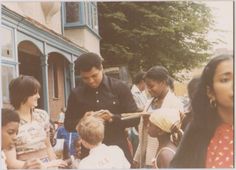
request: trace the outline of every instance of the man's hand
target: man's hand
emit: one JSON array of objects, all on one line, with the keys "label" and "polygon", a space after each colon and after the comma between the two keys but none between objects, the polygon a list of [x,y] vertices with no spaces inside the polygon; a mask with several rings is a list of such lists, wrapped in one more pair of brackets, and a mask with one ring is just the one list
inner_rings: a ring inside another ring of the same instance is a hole
[{"label": "man's hand", "polygon": [[97,116],[101,118],[105,121],[112,122],[113,121],[112,117],[113,119],[113,114],[108,110],[100,110],[101,113]]},{"label": "man's hand", "polygon": [[143,115],[143,125],[146,126],[148,125],[149,121],[150,114],[148,115]]},{"label": "man's hand", "polygon": [[104,109],[97,111],[90,111],[86,112],[84,116],[91,116],[98,117],[104,120],[104,121],[108,121],[111,122],[113,117],[113,114],[108,110],[102,110]]},{"label": "man's hand", "polygon": [[89,111],[85,113],[84,116],[84,117],[89,116],[91,116],[95,114],[97,112],[91,111]]}]

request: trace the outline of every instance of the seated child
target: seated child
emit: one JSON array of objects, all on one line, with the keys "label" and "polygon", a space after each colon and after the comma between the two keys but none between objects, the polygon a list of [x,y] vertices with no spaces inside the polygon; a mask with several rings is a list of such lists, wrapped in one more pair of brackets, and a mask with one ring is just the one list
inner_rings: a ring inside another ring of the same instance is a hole
[{"label": "seated child", "polygon": [[154,166],[156,168],[169,168],[170,161],[171,161],[174,156],[179,142],[183,134],[183,132],[180,128],[180,114],[178,110],[177,109],[161,108],[162,109],[157,109],[155,112],[150,115],[149,120],[150,122],[148,128],[148,133],[151,137],[155,137],[157,138],[159,142],[159,146],[155,157],[153,160]]},{"label": "seated child", "polygon": [[[6,162],[5,163],[6,158],[4,152],[6,150],[12,149],[15,146],[16,138],[18,131],[20,120],[19,115],[14,111],[10,109],[1,109],[1,116],[2,122],[1,126],[2,128],[1,135],[2,141],[1,145],[2,149],[1,154],[1,160],[2,170],[6,170],[7,169]],[[35,159],[33,159],[25,161],[23,168],[24,169],[38,169],[42,168],[42,164],[39,160]]]},{"label": "seated child", "polygon": [[89,155],[81,160],[78,167],[80,169],[114,169],[112,168],[119,169],[125,169],[130,168],[130,164],[126,158],[123,152],[119,147],[114,145],[108,146],[102,143],[102,142],[104,138],[104,124],[103,120],[97,117],[91,116],[84,116],[79,122],[76,127],[77,132],[80,134],[81,142],[84,147],[88,149],[90,149]]}]

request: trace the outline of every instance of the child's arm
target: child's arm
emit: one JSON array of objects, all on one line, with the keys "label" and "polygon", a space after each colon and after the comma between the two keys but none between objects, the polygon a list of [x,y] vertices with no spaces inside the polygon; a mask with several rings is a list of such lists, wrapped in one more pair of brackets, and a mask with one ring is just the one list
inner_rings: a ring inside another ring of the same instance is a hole
[{"label": "child's arm", "polygon": [[43,166],[42,162],[40,160],[36,159],[28,160],[29,161],[24,161],[18,160],[16,156],[16,152],[15,148],[14,148],[10,150],[4,151],[7,159],[6,160],[7,165],[8,169],[41,169]]}]

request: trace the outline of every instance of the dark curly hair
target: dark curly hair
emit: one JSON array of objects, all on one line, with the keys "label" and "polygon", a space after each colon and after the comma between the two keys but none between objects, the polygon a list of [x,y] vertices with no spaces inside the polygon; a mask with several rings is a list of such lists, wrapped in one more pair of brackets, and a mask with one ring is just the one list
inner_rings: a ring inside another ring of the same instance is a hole
[{"label": "dark curly hair", "polygon": [[100,70],[102,67],[102,63],[103,59],[98,55],[96,53],[88,52],[86,53],[81,54],[75,62],[75,67],[76,71],[80,74],[81,71],[86,72],[90,71],[93,67],[94,67]]},{"label": "dark curly hair", "polygon": [[20,122],[20,118],[17,112],[11,109],[3,108],[1,110],[1,119],[2,123],[1,125],[2,127],[7,125],[8,123],[13,122],[18,122],[18,123]]}]

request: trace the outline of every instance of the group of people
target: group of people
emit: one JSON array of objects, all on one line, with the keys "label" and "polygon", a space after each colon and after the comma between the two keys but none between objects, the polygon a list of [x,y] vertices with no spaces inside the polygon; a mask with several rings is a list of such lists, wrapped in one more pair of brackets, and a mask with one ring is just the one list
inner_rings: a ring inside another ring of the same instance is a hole
[{"label": "group of people", "polygon": [[[78,133],[79,161],[75,168],[80,169],[90,168],[95,169],[119,168],[123,169],[134,168],[233,168],[233,132],[234,128],[233,121],[233,99],[234,95],[233,88],[233,55],[222,55],[212,58],[204,69],[191,91],[190,98],[191,103],[189,113],[183,113],[183,105],[175,95],[172,87],[173,81],[170,77],[167,69],[162,66],[154,66],[146,72],[140,72],[135,79],[132,89],[121,81],[110,77],[104,74],[101,57],[94,53],[84,53],[77,59],[75,64],[80,76],[80,80],[77,87],[72,90],[69,97],[65,114],[64,127],[68,132]],[[25,169],[56,168],[68,167],[68,161],[57,158],[50,141],[50,128],[49,115],[44,111],[36,108],[39,97],[40,83],[32,76],[21,76],[12,80],[9,86],[10,101],[14,109],[2,109],[2,165],[6,165],[4,169]],[[130,133],[135,132],[136,138],[132,143],[134,153],[131,153],[126,131],[127,127]]]}]

